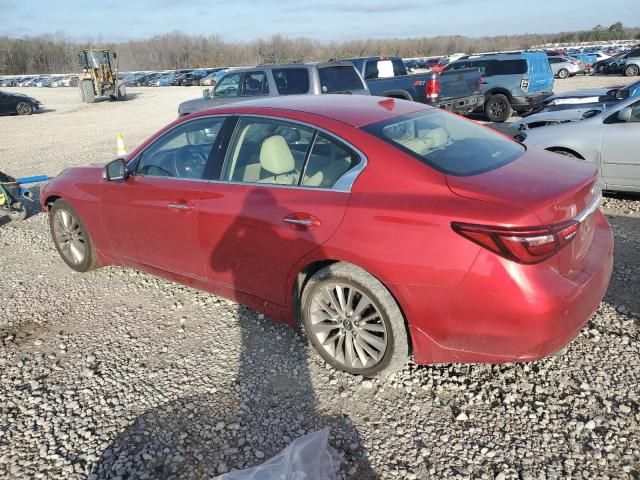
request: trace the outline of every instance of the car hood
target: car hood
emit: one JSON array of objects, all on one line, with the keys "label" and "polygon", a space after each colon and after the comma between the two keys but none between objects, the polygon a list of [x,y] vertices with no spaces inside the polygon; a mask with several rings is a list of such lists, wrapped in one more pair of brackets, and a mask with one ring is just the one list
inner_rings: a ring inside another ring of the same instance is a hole
[{"label": "car hood", "polygon": [[519,130],[530,128],[534,128],[533,124],[541,124],[535,126],[543,126],[550,122],[553,123],[562,123],[580,121],[585,119],[584,114],[591,111],[596,111],[600,112],[604,110],[603,105],[599,104],[597,105],[582,105],[578,108],[571,108],[559,110],[544,111],[520,119],[513,123],[513,127]]},{"label": "car hood", "polygon": [[525,209],[535,213],[544,224],[553,224],[574,216],[585,208],[587,202],[583,199],[576,200],[575,193],[594,182],[597,171],[596,165],[579,160],[561,156],[548,151],[531,148],[515,161],[494,170],[477,175],[465,176],[446,175],[448,186],[454,194],[467,198]]},{"label": "car hood", "polygon": [[11,93],[10,95],[11,97],[15,97],[23,99],[27,99],[34,102],[37,102],[37,100],[27,95],[19,93]]},{"label": "car hood", "polygon": [[615,86],[601,88],[579,89],[564,92],[551,96],[546,100],[550,101],[558,99],[575,98],[582,98],[589,97],[602,96],[606,95],[610,91],[616,89],[622,88],[624,87],[619,85]]},{"label": "car hood", "polygon": [[206,107],[205,98],[197,98],[180,103],[178,109],[179,115],[184,115],[204,110]]}]

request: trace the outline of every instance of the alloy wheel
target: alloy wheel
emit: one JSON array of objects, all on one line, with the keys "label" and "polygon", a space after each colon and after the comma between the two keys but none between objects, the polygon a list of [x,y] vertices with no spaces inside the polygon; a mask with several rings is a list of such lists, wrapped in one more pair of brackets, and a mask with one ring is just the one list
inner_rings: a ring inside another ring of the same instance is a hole
[{"label": "alloy wheel", "polygon": [[369,369],[381,362],[387,349],[388,338],[387,328],[377,305],[364,293],[352,285],[344,283],[328,283],[317,289],[312,296],[310,306],[310,330],[309,334],[314,336],[321,348],[338,363],[349,369]]},{"label": "alloy wheel", "polygon": [[28,115],[32,112],[32,108],[30,104],[23,102],[17,103],[16,110],[19,115]]},{"label": "alloy wheel", "polygon": [[84,260],[86,255],[87,249],[84,233],[78,221],[72,213],[65,209],[60,209],[55,212],[53,223],[53,229],[55,240],[58,245],[63,256],[70,262],[76,265],[81,264]]}]

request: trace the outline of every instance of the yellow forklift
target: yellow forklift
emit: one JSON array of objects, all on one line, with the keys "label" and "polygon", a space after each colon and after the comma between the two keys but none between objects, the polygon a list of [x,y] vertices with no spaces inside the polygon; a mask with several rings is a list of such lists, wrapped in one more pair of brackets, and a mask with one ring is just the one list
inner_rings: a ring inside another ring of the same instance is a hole
[{"label": "yellow forklift", "polygon": [[112,68],[112,61],[117,59],[116,53],[108,50],[86,49],[81,51],[79,55],[81,64],[83,70],[78,79],[78,85],[82,102],[89,103],[94,103],[97,97],[109,96],[113,100],[124,100],[126,97],[126,87],[123,81],[118,79],[117,66]]}]

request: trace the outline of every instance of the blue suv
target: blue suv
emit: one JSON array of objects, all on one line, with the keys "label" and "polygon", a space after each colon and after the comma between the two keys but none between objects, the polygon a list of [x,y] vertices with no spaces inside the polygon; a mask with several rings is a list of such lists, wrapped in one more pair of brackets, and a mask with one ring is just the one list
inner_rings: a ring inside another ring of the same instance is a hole
[{"label": "blue suv", "polygon": [[485,98],[483,106],[475,110],[483,113],[490,122],[504,122],[510,117],[513,111],[520,113],[530,110],[541,104],[547,98],[553,94],[553,87],[554,77],[547,56],[544,52],[507,52],[503,53],[480,54],[465,56],[447,66],[444,71],[461,70],[471,68],[476,68],[482,73],[482,87],[481,91]]}]

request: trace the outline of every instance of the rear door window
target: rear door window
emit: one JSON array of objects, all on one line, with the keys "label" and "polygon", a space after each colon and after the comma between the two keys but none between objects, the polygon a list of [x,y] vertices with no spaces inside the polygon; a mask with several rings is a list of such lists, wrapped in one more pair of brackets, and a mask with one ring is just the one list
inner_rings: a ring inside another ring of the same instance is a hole
[{"label": "rear door window", "polygon": [[526,60],[522,59],[516,59],[512,60],[504,60],[495,62],[494,69],[496,75],[521,75],[527,73],[527,65]]},{"label": "rear door window", "polygon": [[365,90],[365,85],[353,66],[333,66],[319,69],[319,76],[322,93],[328,94],[333,93],[345,93],[354,91]]},{"label": "rear door window", "polygon": [[274,69],[273,72],[274,78],[279,95],[286,95],[305,94],[309,92],[310,84],[308,68],[284,68],[282,69]]},{"label": "rear door window", "polygon": [[339,179],[347,172],[356,166],[361,160],[359,156],[349,148],[323,133],[319,133],[316,138],[314,143],[302,177],[302,185],[307,187],[332,188]]}]

